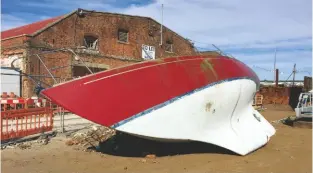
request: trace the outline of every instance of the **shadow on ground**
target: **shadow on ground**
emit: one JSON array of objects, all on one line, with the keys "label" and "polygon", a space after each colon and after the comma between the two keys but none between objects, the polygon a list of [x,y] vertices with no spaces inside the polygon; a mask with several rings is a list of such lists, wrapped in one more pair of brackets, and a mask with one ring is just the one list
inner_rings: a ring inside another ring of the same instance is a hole
[{"label": "shadow on ground", "polygon": [[129,157],[144,157],[149,154],[153,154],[157,156],[157,157],[166,156],[180,155],[184,154],[203,153],[216,153],[223,154],[238,155],[233,152],[223,148],[213,145],[205,143],[197,142],[181,142],[177,143],[159,142],[154,141],[140,138],[123,133],[119,132],[114,136],[106,141],[101,143],[96,147],[89,148],[106,154],[118,156]]}]

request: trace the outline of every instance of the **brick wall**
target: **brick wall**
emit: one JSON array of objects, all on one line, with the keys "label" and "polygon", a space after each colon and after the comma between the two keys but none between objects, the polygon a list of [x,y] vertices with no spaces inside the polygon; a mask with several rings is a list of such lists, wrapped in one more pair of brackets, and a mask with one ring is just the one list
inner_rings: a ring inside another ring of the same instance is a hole
[{"label": "brick wall", "polygon": [[[48,45],[53,48],[66,47],[70,47],[75,48],[83,45],[83,39],[85,34],[93,35],[99,38],[99,50],[101,55],[116,56],[122,56],[124,57],[141,59],[141,48],[142,44],[153,46],[156,48],[156,56],[157,58],[169,56],[188,55],[196,54],[191,44],[186,40],[177,34],[165,27],[163,27],[163,44],[168,40],[173,41],[173,53],[165,52],[164,44],[159,47],[160,39],[160,24],[149,18],[105,13],[91,13],[82,18],[81,18],[74,14],[63,20],[54,26],[36,36],[32,41],[32,45]],[[126,29],[129,33],[129,43],[124,43],[118,42],[118,29]]]},{"label": "brick wall", "polygon": [[[56,79],[57,83],[67,81],[72,79],[73,69],[76,66],[80,66],[84,68],[86,67],[78,61],[74,59],[74,55],[69,52],[56,52],[49,54],[44,54],[40,55],[40,57]],[[129,64],[135,63],[136,61],[129,60],[125,60],[117,59],[113,57],[108,57],[96,55],[82,54],[77,54],[89,67],[93,72],[95,72],[92,67],[109,69],[118,67]],[[55,83],[43,65],[41,64],[36,56],[28,56],[29,62],[27,68],[30,74],[37,75],[43,75],[46,77],[34,77],[37,79],[52,86]],[[34,95],[34,83],[30,80],[24,81],[25,85],[23,87],[24,93],[23,97],[30,97]],[[35,48],[29,50],[30,55],[41,51]],[[47,84],[42,86],[47,87]],[[54,68],[57,69],[50,70]]]},{"label": "brick wall", "polygon": [[12,49],[19,48],[24,47],[24,49],[26,45],[28,40],[29,40],[29,37],[27,36],[21,36],[13,38],[12,38],[1,40],[1,47],[2,51],[1,52],[4,50],[10,49],[14,48]]},{"label": "brick wall", "polygon": [[[191,43],[176,33],[163,26],[163,45],[159,46],[160,40],[160,24],[150,18],[124,15],[97,12],[88,14],[82,18],[78,17],[75,13],[57,23],[55,25],[32,37],[25,36],[9,39],[2,41],[2,56],[5,51],[14,51],[19,49],[23,50],[25,58],[23,62],[24,67],[23,71],[28,74],[37,75],[45,75],[45,77],[33,77],[51,85],[54,83],[53,80],[34,54],[49,50],[60,48],[71,48],[89,65],[108,69],[117,67],[142,61],[141,54],[142,44],[154,46],[156,50],[156,58],[172,56],[193,55],[197,54],[194,49]],[[40,55],[46,65],[49,69],[69,65],[69,66],[52,71],[53,75],[57,77],[58,82],[72,79],[73,69],[73,65],[77,64],[72,53],[68,52],[56,52],[54,53],[44,54]],[[95,36],[99,39],[98,48],[99,52],[95,54],[87,53],[82,53],[75,48],[83,46],[83,39],[86,34]],[[30,97],[34,95],[34,82],[23,76],[23,97]],[[129,34],[127,43],[122,43],[118,41],[118,29],[127,30]],[[173,44],[173,53],[165,52],[165,42],[170,40]]]},{"label": "brick wall", "polygon": [[263,104],[280,104],[287,105],[289,104],[289,100],[290,96],[289,97],[290,92],[290,88],[288,87],[283,87],[265,86],[261,86],[260,90],[258,93],[263,95]]}]

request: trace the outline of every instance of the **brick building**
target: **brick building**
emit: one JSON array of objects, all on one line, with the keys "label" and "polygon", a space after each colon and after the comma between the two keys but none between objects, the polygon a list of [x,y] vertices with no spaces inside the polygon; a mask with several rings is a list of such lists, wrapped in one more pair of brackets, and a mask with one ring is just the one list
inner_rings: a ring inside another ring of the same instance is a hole
[{"label": "brick building", "polygon": [[[94,72],[114,68],[120,66],[143,61],[147,58],[161,58],[170,56],[191,55],[197,54],[192,43],[178,34],[164,26],[162,28],[162,35],[160,31],[161,24],[154,20],[148,17],[135,16],[78,9],[66,15],[53,18],[41,21],[5,31],[1,32],[1,66],[9,66],[14,61],[13,65],[25,73],[34,75],[33,78],[43,81],[52,86],[55,82],[50,76],[40,60],[41,59],[56,79],[57,83],[88,74],[88,70],[79,59],[83,60],[90,70]],[[34,95],[34,82],[23,75],[22,80],[22,97],[28,97]],[[152,52],[152,54],[146,53],[148,51]]]}]

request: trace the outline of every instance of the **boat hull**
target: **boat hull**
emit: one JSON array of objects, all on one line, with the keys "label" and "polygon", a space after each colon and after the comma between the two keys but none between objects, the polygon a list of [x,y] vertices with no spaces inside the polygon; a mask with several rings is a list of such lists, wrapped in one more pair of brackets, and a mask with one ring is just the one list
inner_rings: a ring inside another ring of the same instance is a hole
[{"label": "boat hull", "polygon": [[252,99],[254,95],[256,84],[249,79],[234,79],[210,85],[188,94],[158,108],[144,114],[140,114],[115,124],[113,127],[120,131],[146,138],[154,140],[171,142],[191,140],[214,144],[230,150],[241,155],[245,155],[259,148],[267,143],[271,136],[275,134],[275,130],[269,122],[257,111],[252,106]]},{"label": "boat hull", "polygon": [[224,57],[208,56],[190,56],[188,57],[178,57],[146,62],[102,72],[65,83],[43,91],[42,93],[66,109],[96,123],[106,126],[110,126],[120,131],[148,138],[167,140],[191,140],[211,143],[231,150],[239,154],[244,155],[266,144],[271,136],[275,133],[275,129],[252,107],[252,100],[259,85],[259,79],[252,70],[237,60]]}]

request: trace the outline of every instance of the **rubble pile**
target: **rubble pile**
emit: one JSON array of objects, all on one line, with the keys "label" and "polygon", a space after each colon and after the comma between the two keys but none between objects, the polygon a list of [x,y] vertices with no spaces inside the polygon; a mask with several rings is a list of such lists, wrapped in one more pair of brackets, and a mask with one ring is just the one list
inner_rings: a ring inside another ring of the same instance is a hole
[{"label": "rubble pile", "polygon": [[294,116],[290,116],[279,120],[272,121],[272,123],[278,123],[276,124],[281,123],[288,125],[292,123],[292,122],[296,120],[296,117]]},{"label": "rubble pile", "polygon": [[73,134],[70,140],[66,141],[66,145],[70,146],[75,145],[81,145],[85,147],[95,147],[99,145],[99,143],[104,142],[116,134],[115,130],[111,129],[110,128],[101,126],[102,127],[93,126],[92,128],[86,131],[80,132]]}]

